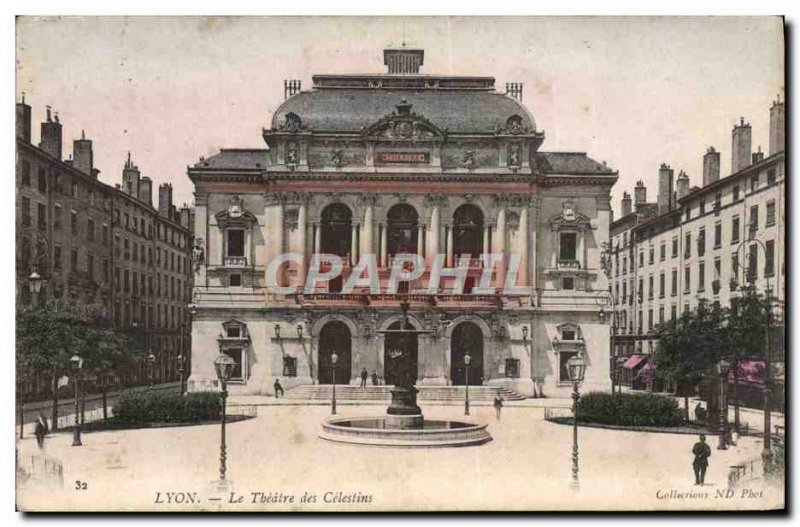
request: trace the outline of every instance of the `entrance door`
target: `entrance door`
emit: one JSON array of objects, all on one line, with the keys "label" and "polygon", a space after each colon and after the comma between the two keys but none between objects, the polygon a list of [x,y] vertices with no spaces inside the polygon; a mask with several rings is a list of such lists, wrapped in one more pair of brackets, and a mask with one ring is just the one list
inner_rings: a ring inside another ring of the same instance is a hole
[{"label": "entrance door", "polygon": [[461,322],[453,331],[451,338],[451,381],[454,386],[465,385],[466,373],[464,358],[468,351],[470,356],[469,373],[469,385],[481,385],[483,381],[483,333],[477,325],[471,322]]},{"label": "entrance door", "polygon": [[351,335],[349,327],[341,321],[330,321],[320,331],[319,340],[318,379],[320,384],[333,384],[333,372],[331,356],[335,351],[337,355],[336,372],[336,384],[349,384],[351,377]]},{"label": "entrance door", "polygon": [[[386,385],[405,386],[415,385],[418,373],[418,343],[416,334],[404,334],[390,333],[385,335],[384,348],[384,379]],[[399,321],[389,326],[389,330],[401,330],[401,322]]]}]

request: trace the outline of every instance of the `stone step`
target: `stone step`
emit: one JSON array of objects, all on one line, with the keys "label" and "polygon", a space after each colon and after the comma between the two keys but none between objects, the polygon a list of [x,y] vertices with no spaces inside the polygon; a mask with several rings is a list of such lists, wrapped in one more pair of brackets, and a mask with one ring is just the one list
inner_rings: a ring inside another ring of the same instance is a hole
[{"label": "stone step", "polygon": [[[388,401],[391,397],[391,386],[368,386],[364,388],[352,385],[336,385],[336,395],[338,400]],[[466,394],[463,386],[457,386],[426,387],[419,387],[418,399],[422,401],[438,401],[447,402],[464,400]],[[326,400],[332,398],[332,385],[303,385],[291,389],[286,392],[286,397],[293,399],[318,400]],[[481,401],[492,401],[498,392],[505,400],[524,400],[524,397],[509,389],[486,386],[470,386],[469,391],[470,400]]]}]

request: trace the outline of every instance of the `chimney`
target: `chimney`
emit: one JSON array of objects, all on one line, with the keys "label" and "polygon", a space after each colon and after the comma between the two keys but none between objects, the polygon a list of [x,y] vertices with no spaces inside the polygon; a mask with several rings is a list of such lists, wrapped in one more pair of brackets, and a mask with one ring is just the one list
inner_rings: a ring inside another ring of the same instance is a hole
[{"label": "chimney", "polygon": [[752,154],[752,164],[756,164],[764,160],[764,154],[761,150],[761,148],[759,145],[758,150],[758,151]]},{"label": "chimney", "polygon": [[16,104],[16,136],[29,144],[31,140],[31,107],[25,103],[25,95],[23,91],[21,102]]},{"label": "chimney", "polygon": [[676,194],[678,201],[690,193],[690,184],[688,175],[684,171],[680,171],[679,175],[676,182]]},{"label": "chimney", "polygon": [[513,82],[515,83],[506,83],[506,94],[522,102],[523,87],[523,83],[519,83]]},{"label": "chimney", "polygon": [[85,138],[85,134],[82,129],[81,138],[73,141],[73,167],[91,176],[96,177],[93,164],[93,150],[92,141]]},{"label": "chimney", "polygon": [[621,202],[621,216],[624,217],[630,215],[632,212],[632,204],[630,194],[624,190],[623,195]]},{"label": "chimney", "polygon": [[720,153],[712,146],[710,146],[704,155],[703,160],[703,187],[704,187],[720,179]]},{"label": "chimney", "polygon": [[41,124],[41,139],[39,145],[40,148],[52,156],[60,160],[62,159],[62,126],[59,121],[58,115],[56,112],[53,118],[51,114],[51,106],[46,106],[46,121]]},{"label": "chimney", "polygon": [[148,205],[152,206],[152,182],[150,178],[146,176],[141,177],[139,184],[139,200],[147,204]]},{"label": "chimney", "polygon": [[669,165],[662,163],[659,170],[658,189],[657,203],[658,215],[662,215],[668,213],[671,208],[671,200],[673,192],[673,186],[674,172]]},{"label": "chimney", "polygon": [[778,99],[775,101],[770,109],[770,125],[769,154],[770,156],[785,150],[785,106],[778,95]]},{"label": "chimney", "polygon": [[160,215],[166,218],[171,218],[172,206],[172,187],[170,183],[165,183],[158,186],[158,211]]},{"label": "chimney", "polygon": [[123,171],[123,190],[128,194],[138,198],[139,196],[140,176],[140,172],[137,166],[132,163],[130,151],[128,154]]},{"label": "chimney", "polygon": [[641,180],[638,180],[634,190],[634,209],[638,212],[642,205],[646,204],[646,188]]},{"label": "chimney", "polygon": [[384,49],[384,63],[387,67],[387,73],[394,75],[398,75],[419,74],[420,67],[423,63],[424,54],[424,50],[420,49],[409,49],[404,48],[400,49]]},{"label": "chimney", "polygon": [[752,148],[751,143],[751,127],[749,123],[745,123],[742,116],[739,124],[734,126],[732,133],[732,160],[731,173],[737,173],[750,165]]},{"label": "chimney", "polygon": [[180,210],[180,224],[184,227],[188,229],[190,226],[190,209],[185,203]]},{"label": "chimney", "polygon": [[285,100],[293,96],[301,91],[301,81],[294,79],[290,80],[286,79],[284,81],[284,96]]}]

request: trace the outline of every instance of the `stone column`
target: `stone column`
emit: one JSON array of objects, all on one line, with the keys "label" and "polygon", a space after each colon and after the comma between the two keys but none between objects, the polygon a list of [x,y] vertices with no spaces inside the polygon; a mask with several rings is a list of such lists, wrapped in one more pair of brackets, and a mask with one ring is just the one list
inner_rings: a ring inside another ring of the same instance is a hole
[{"label": "stone column", "polygon": [[484,226],[483,233],[483,253],[486,254],[490,253],[490,232],[491,226]]},{"label": "stone column", "polygon": [[359,229],[357,223],[352,224],[351,239],[350,262],[350,266],[355,266],[358,261],[358,235]]},{"label": "stone column", "polygon": [[314,230],[314,254],[319,254],[321,246],[321,224],[317,222],[313,224]]},{"label": "stone column", "polygon": [[418,231],[417,236],[418,234],[417,247],[417,254],[422,257],[424,257],[424,249],[425,251],[424,240],[425,226],[421,224],[418,227]]},{"label": "stone column", "polygon": [[[285,231],[284,218],[283,202],[281,199],[276,205],[275,214],[276,218],[275,220],[277,227],[275,234],[274,256],[280,256],[284,251],[284,235]],[[282,267],[278,274],[277,280],[280,285],[286,285],[286,271],[285,267]]]},{"label": "stone column", "polygon": [[379,225],[380,235],[380,254],[379,267],[386,267],[388,263],[387,230],[386,225],[382,223]]},{"label": "stone column", "polygon": [[298,278],[297,283],[299,287],[303,287],[305,282],[307,259],[307,242],[306,238],[307,232],[307,210],[305,202],[301,201],[298,213],[298,219],[299,239],[300,252],[302,259],[297,275]]},{"label": "stone column", "polygon": [[374,253],[373,246],[373,235],[372,231],[373,227],[373,205],[367,205],[365,212],[363,226],[365,228],[360,230],[361,236],[361,254],[370,254]]},{"label": "stone column", "polygon": [[492,252],[502,254],[502,258],[497,269],[497,275],[499,278],[499,287],[503,287],[505,281],[506,259],[506,242],[505,209],[501,208],[498,212],[497,216],[497,220],[494,231],[492,235]]},{"label": "stone column", "polygon": [[426,263],[429,265],[439,252],[439,232],[440,228],[439,209],[438,207],[433,207],[428,233],[427,241],[427,256]]},{"label": "stone column", "polygon": [[527,208],[523,208],[520,214],[519,227],[519,240],[520,264],[517,282],[519,286],[524,286],[528,285],[528,276],[529,272],[528,267],[529,258],[528,239],[528,212]]},{"label": "stone column", "polygon": [[446,237],[446,267],[453,267],[454,265],[453,260],[454,256],[453,251],[453,225],[445,225]]}]

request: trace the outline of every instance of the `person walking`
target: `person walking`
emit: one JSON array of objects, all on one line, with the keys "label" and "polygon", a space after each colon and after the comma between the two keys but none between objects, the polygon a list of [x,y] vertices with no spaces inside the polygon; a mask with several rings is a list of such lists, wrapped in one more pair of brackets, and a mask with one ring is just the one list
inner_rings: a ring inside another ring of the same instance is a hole
[{"label": "person walking", "polygon": [[39,448],[42,449],[44,448],[44,443],[45,437],[49,431],[48,425],[46,420],[41,413],[38,416],[37,421],[35,427],[35,434]]},{"label": "person walking", "polygon": [[708,458],[711,454],[711,450],[706,441],[706,436],[701,434],[698,442],[693,445],[692,452],[694,456],[693,467],[695,478],[695,485],[703,485],[706,471],[708,466]]},{"label": "person walking", "polygon": [[493,406],[494,406],[497,421],[498,420],[500,420],[501,416],[501,411],[503,404],[504,400],[501,395],[497,393],[494,398]]},{"label": "person walking", "polygon": [[362,368],[362,370],[360,374],[361,382],[360,387],[362,388],[366,388],[367,383],[368,373],[366,368]]},{"label": "person walking", "polygon": [[280,397],[284,395],[284,390],[278,379],[276,378],[274,385],[275,397],[278,398],[280,393]]}]

